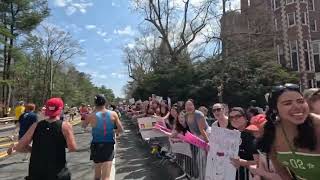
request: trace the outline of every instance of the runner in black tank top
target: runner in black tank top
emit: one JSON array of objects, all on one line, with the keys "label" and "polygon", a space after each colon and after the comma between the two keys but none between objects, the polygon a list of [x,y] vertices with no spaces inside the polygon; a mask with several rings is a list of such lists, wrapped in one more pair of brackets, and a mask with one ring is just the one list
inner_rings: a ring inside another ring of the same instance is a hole
[{"label": "runner in black tank top", "polygon": [[[70,153],[76,150],[76,144],[75,139],[73,134],[72,125],[68,122],[64,122],[59,120],[61,112],[63,108],[63,101],[59,98],[52,98],[47,101],[46,106],[46,110],[45,115],[49,117],[49,119],[33,124],[25,134],[19,141],[18,144],[8,150],[8,155],[15,151],[22,152],[31,152],[31,156],[30,160],[28,177],[25,178],[28,180],[71,180],[71,175],[66,166],[66,153],[65,148],[68,147]],[[32,148],[30,145],[33,141]]]},{"label": "runner in black tank top", "polygon": [[62,120],[52,122],[44,121],[39,122],[36,128],[33,136],[32,153],[30,160],[29,169],[29,177],[26,179],[37,180],[43,180],[70,179],[70,175],[67,171],[66,166],[66,154],[65,150],[66,146],[66,142],[64,136],[62,132]]}]

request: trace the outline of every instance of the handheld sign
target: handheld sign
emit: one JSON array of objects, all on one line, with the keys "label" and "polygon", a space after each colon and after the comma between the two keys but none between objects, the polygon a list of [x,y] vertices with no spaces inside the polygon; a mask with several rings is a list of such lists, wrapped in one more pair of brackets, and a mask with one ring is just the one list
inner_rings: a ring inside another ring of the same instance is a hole
[{"label": "handheld sign", "polygon": [[139,128],[139,132],[140,132],[143,139],[148,139],[156,137],[163,137],[167,136],[162,133],[153,129],[157,122],[157,118],[153,117],[145,117],[143,118],[139,118],[137,119]]},{"label": "handheld sign", "polygon": [[[178,138],[182,140],[182,141],[196,146],[207,151],[209,150],[209,144],[205,142],[205,141],[189,132],[188,132],[184,134],[186,135],[180,134],[178,134],[177,137]],[[170,136],[172,135],[171,130],[157,123],[157,124],[153,127],[158,130],[164,134],[168,136]]]},{"label": "handheld sign", "polygon": [[135,99],[133,98],[129,99],[130,106],[131,105],[135,103]]},{"label": "handheld sign", "polygon": [[235,179],[236,175],[236,169],[230,162],[230,158],[236,158],[238,155],[239,147],[241,143],[240,132],[236,130],[231,130],[214,126],[212,126],[211,132],[209,138],[210,149],[208,153],[207,159],[206,174],[206,180],[228,180]]}]

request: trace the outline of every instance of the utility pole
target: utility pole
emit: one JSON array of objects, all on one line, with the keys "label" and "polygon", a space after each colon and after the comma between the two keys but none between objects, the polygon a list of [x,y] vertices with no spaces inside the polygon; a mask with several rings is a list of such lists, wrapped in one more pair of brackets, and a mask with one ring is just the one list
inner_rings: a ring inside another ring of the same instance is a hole
[{"label": "utility pole", "polygon": [[53,50],[50,50],[50,89],[49,94],[50,98],[49,96],[50,99],[52,97],[53,87]]}]

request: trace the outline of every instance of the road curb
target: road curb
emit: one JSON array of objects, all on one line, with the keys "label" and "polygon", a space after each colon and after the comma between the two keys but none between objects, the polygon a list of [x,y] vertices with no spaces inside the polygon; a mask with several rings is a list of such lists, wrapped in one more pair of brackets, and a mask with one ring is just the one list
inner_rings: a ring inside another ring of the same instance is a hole
[{"label": "road curb", "polygon": [[[110,180],[115,180],[115,172],[116,172],[115,168],[115,164],[116,156],[114,156],[114,158],[112,162],[111,172],[110,176]],[[116,152],[116,144],[115,142],[114,149],[115,154]]]}]

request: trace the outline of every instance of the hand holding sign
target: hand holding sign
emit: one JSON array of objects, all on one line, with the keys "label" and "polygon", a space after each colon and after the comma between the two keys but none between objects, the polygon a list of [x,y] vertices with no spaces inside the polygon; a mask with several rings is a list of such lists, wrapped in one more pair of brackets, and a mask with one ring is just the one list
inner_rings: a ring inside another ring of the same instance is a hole
[{"label": "hand holding sign", "polygon": [[[207,143],[203,140],[189,132],[188,131],[185,135],[181,134],[177,134],[177,138],[178,138],[185,142],[196,146],[207,151],[209,150],[209,144]],[[169,136],[171,136],[172,135],[171,130],[163,126],[158,123],[153,127],[161,132]]]}]

